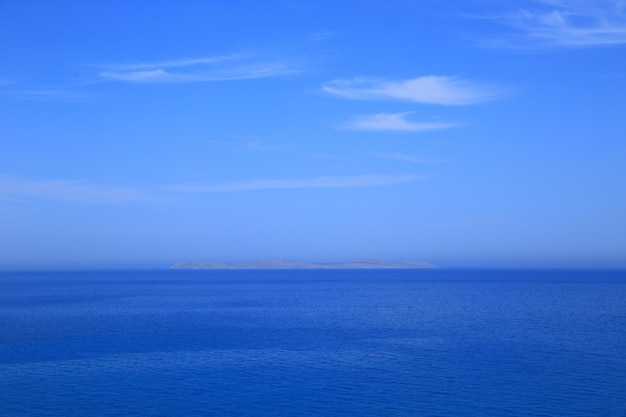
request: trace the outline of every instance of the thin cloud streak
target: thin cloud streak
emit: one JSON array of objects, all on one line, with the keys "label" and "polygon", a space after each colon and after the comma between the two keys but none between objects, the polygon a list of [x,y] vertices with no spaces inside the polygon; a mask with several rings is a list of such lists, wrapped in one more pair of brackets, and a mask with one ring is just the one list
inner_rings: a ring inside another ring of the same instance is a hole
[{"label": "thin cloud streak", "polygon": [[582,1],[571,0],[567,2],[556,0],[538,0],[543,7],[531,9],[523,9],[509,12],[495,18],[517,30],[519,34],[490,41],[490,45],[497,46],[527,48],[576,48],[620,45],[626,43],[626,3],[622,1],[597,0],[593,1],[580,0]]},{"label": "thin cloud streak", "polygon": [[147,203],[165,201],[164,197],[149,193],[141,190],[125,187],[100,186],[86,183],[81,181],[63,180],[29,180],[7,175],[0,175],[0,199],[7,200],[20,200],[41,199],[96,204],[112,204]]},{"label": "thin cloud streak", "polygon": [[406,116],[411,112],[403,113],[380,113],[372,115],[359,116],[342,127],[352,130],[396,131],[412,132],[447,129],[455,127],[456,125],[449,123],[413,122],[406,119]]},{"label": "thin cloud streak", "polygon": [[416,181],[424,178],[424,176],[412,175],[368,175],[346,176],[326,176],[302,179],[254,179],[214,185],[191,184],[185,185],[176,185],[164,187],[165,190],[170,191],[186,193],[203,193],[234,192],[264,190],[309,189],[348,188],[374,187],[391,185]]},{"label": "thin cloud streak", "polygon": [[294,64],[284,61],[251,58],[241,55],[233,55],[223,57],[187,59],[150,63],[111,65],[102,67],[97,76],[104,80],[134,83],[184,83],[221,81],[266,78],[295,74],[303,70]]},{"label": "thin cloud streak", "polygon": [[90,98],[91,96],[87,94],[68,90],[54,90],[24,90],[8,91],[4,93],[14,96],[19,99],[39,101],[71,102],[83,102]]},{"label": "thin cloud streak", "polygon": [[401,100],[427,104],[434,104],[454,106],[474,104],[494,99],[503,93],[495,86],[473,82],[454,77],[432,75],[403,80],[392,81],[366,78],[357,78],[349,80],[333,80],[323,85],[322,90],[330,94],[343,98],[357,100]]},{"label": "thin cloud streak", "polygon": [[399,160],[408,162],[416,164],[420,164],[439,163],[444,161],[440,159],[422,157],[418,157],[410,155],[405,154],[400,152],[396,152],[392,153],[372,153],[371,155],[375,157],[389,159]]},{"label": "thin cloud streak", "polygon": [[93,67],[97,68],[110,70],[127,71],[132,71],[159,68],[173,68],[195,66],[211,64],[215,64],[221,62],[241,59],[242,55],[236,55],[230,55],[211,57],[190,58],[175,60],[151,62],[104,65],[97,65]]}]

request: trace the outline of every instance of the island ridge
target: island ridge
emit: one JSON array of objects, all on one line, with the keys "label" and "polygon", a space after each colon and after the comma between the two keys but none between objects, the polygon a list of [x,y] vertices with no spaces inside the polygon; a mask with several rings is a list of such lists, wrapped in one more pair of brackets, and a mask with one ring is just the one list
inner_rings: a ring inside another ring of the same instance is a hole
[{"label": "island ridge", "polygon": [[169,269],[413,269],[436,268],[436,266],[426,262],[420,261],[392,262],[381,260],[361,260],[344,263],[321,263],[303,262],[277,259],[279,260],[264,260],[235,263],[211,262],[179,262],[169,267]]}]

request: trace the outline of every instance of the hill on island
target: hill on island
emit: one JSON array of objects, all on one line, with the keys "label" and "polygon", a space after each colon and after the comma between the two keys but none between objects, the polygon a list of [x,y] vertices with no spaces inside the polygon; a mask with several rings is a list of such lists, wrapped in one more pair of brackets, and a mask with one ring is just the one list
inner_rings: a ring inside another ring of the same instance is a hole
[{"label": "hill on island", "polygon": [[260,260],[255,261],[236,263],[208,262],[179,262],[169,267],[169,269],[412,269],[435,268],[435,265],[420,261],[392,262],[381,260],[361,260],[344,263],[321,263],[303,262],[287,260]]}]

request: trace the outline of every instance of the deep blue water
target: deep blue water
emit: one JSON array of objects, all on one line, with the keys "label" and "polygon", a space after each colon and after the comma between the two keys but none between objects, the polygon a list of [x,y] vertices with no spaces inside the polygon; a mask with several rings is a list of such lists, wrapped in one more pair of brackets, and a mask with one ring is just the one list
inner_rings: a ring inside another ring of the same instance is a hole
[{"label": "deep blue water", "polygon": [[489,270],[343,271],[185,271],[0,273],[0,416],[506,416],[626,416],[626,271],[519,271]]}]

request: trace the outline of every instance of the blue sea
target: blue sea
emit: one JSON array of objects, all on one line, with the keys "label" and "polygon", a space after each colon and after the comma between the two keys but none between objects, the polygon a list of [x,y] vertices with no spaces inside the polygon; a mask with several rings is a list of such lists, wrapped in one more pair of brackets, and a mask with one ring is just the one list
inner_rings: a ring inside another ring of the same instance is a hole
[{"label": "blue sea", "polygon": [[434,270],[132,271],[0,272],[0,416],[591,416],[626,416],[626,271],[568,270]]}]

